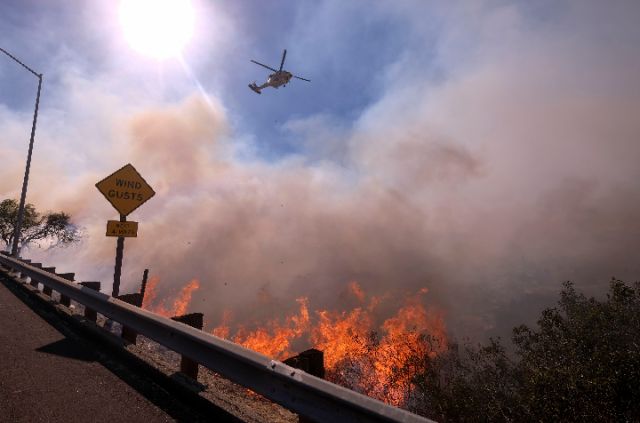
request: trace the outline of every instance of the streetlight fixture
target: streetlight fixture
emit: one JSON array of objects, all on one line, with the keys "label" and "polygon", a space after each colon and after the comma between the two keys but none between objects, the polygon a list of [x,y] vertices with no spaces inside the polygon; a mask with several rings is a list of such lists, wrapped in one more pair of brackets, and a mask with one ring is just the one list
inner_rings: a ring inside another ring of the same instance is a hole
[{"label": "streetlight fixture", "polygon": [[35,134],[39,104],[42,81],[42,74],[39,74],[26,65],[10,53],[0,47],[0,51],[5,54],[23,67],[38,78],[38,87],[31,133],[27,159],[20,200],[17,219],[14,230],[13,242],[11,254],[14,257],[18,258],[18,246],[24,215],[25,204],[30,168],[33,146]]}]

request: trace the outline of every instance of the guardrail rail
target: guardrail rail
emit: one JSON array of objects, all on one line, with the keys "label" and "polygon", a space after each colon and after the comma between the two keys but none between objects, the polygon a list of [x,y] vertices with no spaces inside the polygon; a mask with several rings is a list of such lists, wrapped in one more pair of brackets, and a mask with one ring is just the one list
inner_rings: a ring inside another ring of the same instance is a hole
[{"label": "guardrail rail", "polygon": [[425,418],[339,386],[245,348],[239,345],[129,304],[108,295],[74,283],[62,277],[9,256],[0,254],[0,264],[19,278],[30,278],[32,282],[41,283],[47,292],[56,291],[66,300],[71,299],[141,334],[211,370],[263,396],[308,419],[318,422],[403,422],[407,423],[432,422]]}]

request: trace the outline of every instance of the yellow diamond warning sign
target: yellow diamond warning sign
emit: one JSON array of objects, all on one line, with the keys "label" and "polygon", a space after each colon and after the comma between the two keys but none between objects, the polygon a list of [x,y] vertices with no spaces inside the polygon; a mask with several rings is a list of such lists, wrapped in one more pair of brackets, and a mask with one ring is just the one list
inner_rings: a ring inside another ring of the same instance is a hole
[{"label": "yellow diamond warning sign", "polygon": [[97,188],[121,215],[126,216],[156,194],[153,190],[131,164],[128,164],[96,184]]},{"label": "yellow diamond warning sign", "polygon": [[137,237],[138,222],[128,221],[124,222],[109,220],[107,223],[107,227],[106,236],[121,237]]}]

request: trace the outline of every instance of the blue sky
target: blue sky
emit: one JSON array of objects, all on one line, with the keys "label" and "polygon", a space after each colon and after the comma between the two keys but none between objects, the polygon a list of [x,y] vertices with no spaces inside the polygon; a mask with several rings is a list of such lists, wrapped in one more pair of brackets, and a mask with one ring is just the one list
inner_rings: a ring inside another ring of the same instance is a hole
[{"label": "blue sky", "polygon": [[[465,334],[485,333],[530,318],[559,291],[561,280],[573,279],[593,292],[601,291],[611,276],[636,280],[640,201],[637,190],[639,146],[640,74],[640,7],[635,1],[377,1],[352,0],[235,2],[192,0],[197,13],[194,36],[183,52],[183,60],[150,60],[132,49],[121,33],[116,2],[8,0],[0,5],[1,46],[45,76],[28,200],[41,208],[70,210],[86,234],[81,246],[28,253],[88,279],[110,280],[113,263],[113,240],[104,238],[104,224],[115,213],[92,185],[130,161],[159,193],[130,217],[140,222],[140,238],[126,241],[123,293],[132,289],[145,266],[166,281],[160,291],[167,296],[193,277],[204,281],[197,298],[215,318],[222,304],[245,312],[257,292],[268,290],[279,302],[264,313],[296,305],[294,298],[307,294],[318,307],[334,304],[333,294],[355,279],[371,294],[414,292],[426,285],[431,291],[424,301],[447,312],[447,324]],[[3,159],[0,197],[18,197],[37,81],[4,55],[0,59],[0,154]],[[269,71],[251,63],[251,59],[277,67],[284,47],[288,52],[285,68],[311,80],[255,95],[246,84],[264,79]]]},{"label": "blue sky", "polygon": [[[377,13],[362,15],[361,10],[370,8],[365,2],[321,3],[280,1],[272,2],[198,2],[198,33],[184,52],[184,59],[193,75],[188,75],[174,60],[156,61],[137,55],[123,42],[114,12],[82,1],[60,4],[35,2],[4,2],[2,26],[9,49],[45,75],[47,95],[43,97],[43,107],[56,106],[55,99],[62,88],[61,79],[70,71],[69,67],[88,79],[114,74],[134,84],[143,80],[148,83],[140,93],[157,101],[170,101],[183,97],[196,89],[195,77],[205,90],[219,95],[234,118],[234,130],[253,136],[261,155],[274,159],[298,149],[283,126],[287,121],[317,114],[327,115],[343,126],[356,119],[362,111],[380,95],[387,66],[392,64],[405,52],[404,43],[412,36],[400,18]],[[277,67],[284,47],[289,51],[286,68],[314,80],[311,84],[295,83],[284,89],[257,97],[246,86],[250,81],[263,81],[269,72],[249,62],[254,59]],[[3,79],[2,92],[7,93],[5,103],[13,109],[28,111],[32,106],[33,81],[7,60],[2,63],[2,71],[12,77]]]}]

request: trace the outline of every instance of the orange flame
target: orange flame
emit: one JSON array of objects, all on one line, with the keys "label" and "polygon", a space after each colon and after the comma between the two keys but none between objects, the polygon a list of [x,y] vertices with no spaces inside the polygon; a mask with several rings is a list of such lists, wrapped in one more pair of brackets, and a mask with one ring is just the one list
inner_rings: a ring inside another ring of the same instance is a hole
[{"label": "orange flame", "polygon": [[187,285],[182,288],[178,297],[174,302],[173,306],[173,310],[174,316],[178,316],[186,314],[187,309],[192,298],[193,292],[199,289],[199,281],[196,279],[192,279]]},{"label": "orange flame", "polygon": [[433,356],[446,347],[446,334],[444,322],[441,315],[434,311],[427,311],[420,301],[420,296],[426,293],[427,289],[422,289],[414,296],[408,299],[406,304],[392,317],[385,320],[378,331],[374,331],[374,323],[373,311],[383,299],[373,296],[367,309],[357,308],[349,312],[338,313],[326,311],[318,311],[319,323],[313,330],[311,340],[315,348],[324,351],[328,378],[335,382],[397,406],[404,404],[413,387],[412,378],[423,369],[426,354]]},{"label": "orange flame", "polygon": [[149,279],[146,289],[142,307],[157,314],[167,317],[172,317],[186,314],[189,305],[194,291],[199,290],[199,281],[196,279],[191,280],[188,284],[182,287],[178,295],[174,301],[171,308],[167,309],[164,300],[157,304],[155,304],[157,296],[157,287],[160,281],[160,277],[154,276]]},{"label": "orange flame", "polygon": [[223,311],[223,315],[221,324],[212,330],[210,333],[221,338],[229,339],[230,333],[230,324],[232,316],[231,311],[227,309]]},{"label": "orange flame", "polygon": [[349,292],[350,293],[362,303],[365,299],[365,294],[361,287],[360,286],[357,281],[353,281],[348,284],[348,288]]},{"label": "orange flame", "polygon": [[157,297],[157,293],[156,288],[160,280],[158,276],[151,276],[147,283],[145,292],[142,305],[142,308],[149,309],[150,305],[154,302],[156,297]]},{"label": "orange flame", "polygon": [[[377,384],[370,394],[397,406],[402,405],[413,387],[411,378],[423,369],[425,362],[422,358],[428,355],[432,357],[446,348],[446,337],[444,323],[441,315],[433,312],[427,312],[424,307],[415,300],[411,300],[409,304],[399,310],[395,316],[386,320],[382,326],[384,335],[377,347],[377,357],[373,364]],[[425,336],[431,337],[427,343]]]},{"label": "orange flame", "polygon": [[[306,298],[298,298],[299,310],[297,315],[289,316],[285,319],[285,323],[281,325],[277,320],[272,320],[266,323],[266,327],[259,328],[252,331],[241,325],[233,338],[233,341],[255,351],[271,357],[285,358],[294,354],[290,349],[292,341],[302,336],[309,329],[309,321],[308,302]],[[212,334],[228,338],[230,332],[228,320],[225,323],[225,318],[229,318],[229,314],[223,316],[223,323],[211,331]]]},{"label": "orange flame", "polygon": [[[390,293],[369,298],[359,284],[354,281],[347,284],[347,292],[355,297],[362,306],[346,311],[316,310],[311,319],[307,298],[297,298],[298,311],[282,320],[273,319],[250,330],[247,325],[237,324],[232,331],[232,314],[230,310],[224,310],[221,323],[209,331],[214,335],[225,338],[268,356],[282,360],[294,355],[292,342],[303,343],[323,351],[327,378],[334,382],[394,405],[401,406],[405,404],[413,389],[413,377],[424,370],[427,355],[432,357],[445,350],[447,341],[445,324],[441,313],[434,309],[426,309],[421,298],[428,293],[428,288],[423,288],[407,299],[399,310],[380,324],[376,324],[376,316],[379,304],[391,297]],[[145,307],[165,315],[184,314],[188,307],[192,294],[199,286],[198,280],[193,280],[181,290],[170,311],[164,308],[164,302],[149,308],[154,301],[158,278],[152,278],[148,285]],[[270,297],[264,292],[260,292],[262,303],[270,301]]]},{"label": "orange flame", "polygon": [[366,341],[372,327],[372,317],[367,311],[357,308],[349,312],[333,313],[325,310],[317,311],[319,322],[312,332],[311,340],[314,347],[324,352],[325,367],[330,368],[334,367],[340,361],[351,355],[363,354]]}]

